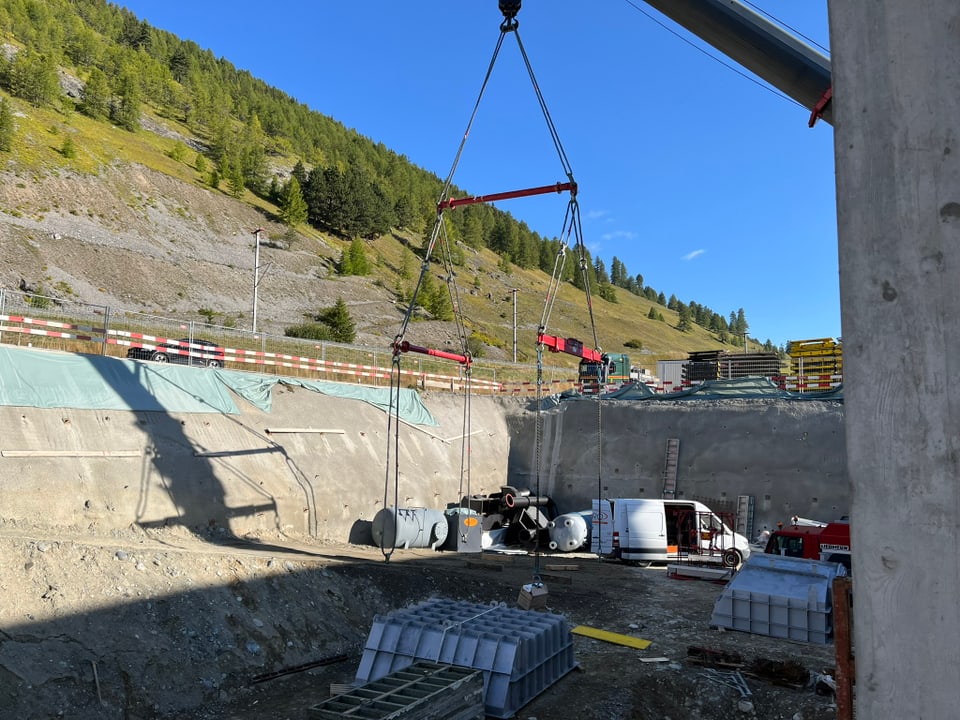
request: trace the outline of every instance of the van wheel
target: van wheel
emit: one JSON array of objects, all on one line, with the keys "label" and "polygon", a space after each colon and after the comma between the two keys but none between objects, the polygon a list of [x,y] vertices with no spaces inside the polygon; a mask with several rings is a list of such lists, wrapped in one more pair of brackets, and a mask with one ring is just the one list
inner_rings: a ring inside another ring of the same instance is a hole
[{"label": "van wheel", "polygon": [[729,568],[736,568],[742,563],[742,555],[737,549],[727,549],[722,556],[722,566]]},{"label": "van wheel", "polygon": [[651,566],[651,561],[628,560],[624,562],[629,566],[634,567],[647,568]]}]

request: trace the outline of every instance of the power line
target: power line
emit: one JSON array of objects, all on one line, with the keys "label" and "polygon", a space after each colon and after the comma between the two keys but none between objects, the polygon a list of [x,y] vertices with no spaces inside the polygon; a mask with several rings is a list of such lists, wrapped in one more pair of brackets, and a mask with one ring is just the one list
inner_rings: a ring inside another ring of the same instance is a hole
[{"label": "power line", "polygon": [[796,36],[801,38],[814,45],[825,53],[829,55],[829,49],[777,17],[767,12],[749,0],[739,0],[745,5],[750,7],[760,14],[765,16]]},{"label": "power line", "polygon": [[799,107],[810,110],[803,105],[787,95],[779,91],[762,81],[741,70],[721,57],[710,52],[695,43],[638,5],[632,0],[624,0],[628,5],[668,32],[699,52],[736,74],[770,93]]}]

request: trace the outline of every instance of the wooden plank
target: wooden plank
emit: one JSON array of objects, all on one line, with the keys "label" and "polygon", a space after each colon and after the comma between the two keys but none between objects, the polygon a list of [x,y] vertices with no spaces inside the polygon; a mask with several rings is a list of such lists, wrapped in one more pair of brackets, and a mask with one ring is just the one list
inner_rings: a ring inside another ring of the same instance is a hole
[{"label": "wooden plank", "polygon": [[545,569],[549,571],[579,571],[581,567],[577,564],[545,564]]},{"label": "wooden plank", "polygon": [[852,616],[852,581],[850,577],[837,577],[833,579],[832,590],[833,597],[832,608],[836,662],[836,699],[838,720],[852,720],[854,715],[853,688],[855,677],[855,662],[852,646],[853,639]]},{"label": "wooden plank", "polygon": [[645,649],[651,645],[652,641],[581,625],[578,625],[571,630],[572,633],[608,642],[638,649]]}]

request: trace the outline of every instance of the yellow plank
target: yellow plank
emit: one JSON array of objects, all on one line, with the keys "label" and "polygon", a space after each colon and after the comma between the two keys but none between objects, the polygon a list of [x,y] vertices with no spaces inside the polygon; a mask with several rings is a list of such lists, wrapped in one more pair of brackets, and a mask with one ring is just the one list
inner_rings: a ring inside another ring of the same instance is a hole
[{"label": "yellow plank", "polygon": [[622,645],[639,649],[645,649],[651,645],[652,641],[581,625],[574,627],[571,631],[572,633],[616,644]]}]

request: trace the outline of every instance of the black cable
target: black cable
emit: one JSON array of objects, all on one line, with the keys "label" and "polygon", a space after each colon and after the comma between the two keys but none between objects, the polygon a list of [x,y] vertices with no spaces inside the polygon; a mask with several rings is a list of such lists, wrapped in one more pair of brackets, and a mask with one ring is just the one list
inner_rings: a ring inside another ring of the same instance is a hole
[{"label": "black cable", "polygon": [[623,0],[631,7],[659,26],[696,50],[736,74],[772,94],[807,110],[805,106],[789,96],[778,91],[771,86],[743,71],[719,57],[701,47],[639,6],[632,0]]}]

